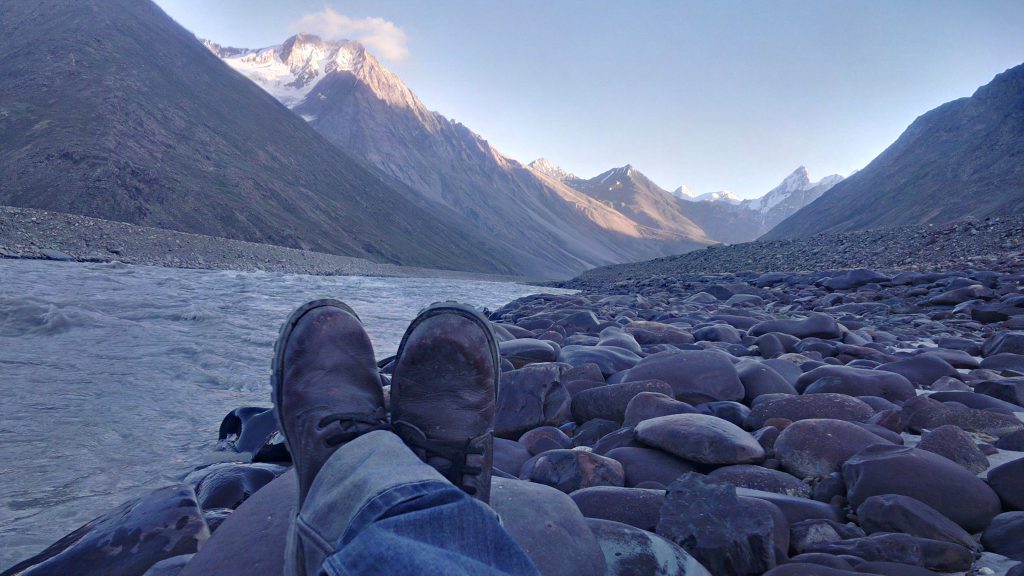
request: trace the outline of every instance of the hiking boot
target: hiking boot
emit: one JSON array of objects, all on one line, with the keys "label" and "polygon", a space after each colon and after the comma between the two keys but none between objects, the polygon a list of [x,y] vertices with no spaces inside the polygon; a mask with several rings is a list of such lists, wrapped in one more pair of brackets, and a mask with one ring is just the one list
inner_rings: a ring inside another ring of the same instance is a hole
[{"label": "hiking boot", "polygon": [[500,369],[497,346],[490,322],[471,307],[455,303],[436,303],[423,310],[411,324],[402,339],[395,362],[392,378],[391,401],[393,430],[420,459],[435,468],[453,484],[481,501],[489,501],[493,444],[492,437]]},{"label": "hiking boot", "polygon": [[317,300],[301,306],[291,314],[282,327],[275,346],[271,382],[274,413],[291,455],[298,481],[300,509],[315,477],[329,457],[342,445],[369,431],[387,428],[382,388],[371,343],[358,317],[350,307],[338,300]]}]

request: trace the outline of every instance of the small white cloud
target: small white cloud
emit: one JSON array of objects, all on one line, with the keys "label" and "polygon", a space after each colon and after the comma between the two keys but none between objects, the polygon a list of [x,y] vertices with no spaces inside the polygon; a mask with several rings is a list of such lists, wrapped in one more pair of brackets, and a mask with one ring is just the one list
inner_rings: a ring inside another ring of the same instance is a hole
[{"label": "small white cloud", "polygon": [[337,12],[329,6],[325,5],[322,11],[305,14],[290,26],[292,31],[312,33],[330,39],[346,39],[359,41],[373,53],[384,59],[395,61],[404,59],[408,54],[405,32],[392,22],[378,17],[352,18]]}]

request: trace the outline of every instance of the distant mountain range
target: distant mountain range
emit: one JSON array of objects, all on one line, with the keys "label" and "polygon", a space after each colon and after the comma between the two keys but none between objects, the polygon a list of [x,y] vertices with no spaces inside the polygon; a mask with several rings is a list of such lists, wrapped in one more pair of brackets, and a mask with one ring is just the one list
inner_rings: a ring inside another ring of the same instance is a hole
[{"label": "distant mountain range", "polygon": [[967,217],[984,218],[1024,212],[1024,64],[1001,73],[971,96],[947,103],[917,118],[895,142],[863,169],[833,187],[816,200],[783,221],[765,235],[766,239],[792,238],[823,232],[835,232],[954,221]]},{"label": "distant mountain range", "polygon": [[327,41],[313,35],[299,34],[278,45],[257,49],[226,48],[207,41],[206,46],[236,70],[264,88],[342,150],[411,187],[428,200],[442,204],[514,256],[515,265],[529,275],[562,276],[605,263],[626,261],[681,252],[712,243],[699,229],[666,222],[662,227],[639,221],[561,182],[565,176],[532,170],[500,153],[468,128],[426,108],[413,92],[358,43]]}]

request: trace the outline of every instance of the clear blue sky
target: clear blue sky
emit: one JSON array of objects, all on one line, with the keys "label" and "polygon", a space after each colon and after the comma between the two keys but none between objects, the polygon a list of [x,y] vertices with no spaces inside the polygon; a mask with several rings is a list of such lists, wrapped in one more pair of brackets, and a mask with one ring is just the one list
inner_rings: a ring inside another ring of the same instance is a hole
[{"label": "clear blue sky", "polygon": [[464,123],[506,154],[524,162],[542,156],[585,178],[629,162],[668,190],[684,183],[699,192],[729,189],[749,198],[764,193],[800,164],[807,166],[813,178],[860,169],[894,140],[915,117],[944,102],[970,94],[1000,71],[1024,62],[1024,1],[965,0],[957,2],[908,0],[844,1],[829,0],[742,2],[551,0],[509,1],[448,0],[433,2],[386,0],[156,0],[174,18],[197,35],[231,46],[260,47],[276,44],[332,9],[336,22],[320,31],[353,30],[393,56],[382,61],[405,81],[427,106]]}]

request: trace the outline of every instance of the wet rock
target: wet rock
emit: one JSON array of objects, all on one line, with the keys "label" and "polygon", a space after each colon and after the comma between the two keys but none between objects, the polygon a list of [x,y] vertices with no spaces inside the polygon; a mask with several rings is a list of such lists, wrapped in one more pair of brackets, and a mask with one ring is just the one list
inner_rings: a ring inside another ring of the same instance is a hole
[{"label": "wet rock", "polygon": [[799,478],[812,478],[823,477],[840,470],[844,462],[862,449],[875,444],[888,444],[889,442],[865,430],[853,423],[831,419],[808,419],[795,422],[782,431],[774,446],[775,457],[780,461],[783,469]]},{"label": "wet rock", "polygon": [[810,487],[796,478],[783,472],[753,465],[733,465],[716,469],[708,474],[708,479],[713,481],[726,483],[734,486],[804,498],[808,498],[810,494]]},{"label": "wet rock", "polygon": [[604,552],[607,566],[606,576],[712,576],[709,572],[695,559],[680,547],[657,535],[621,523],[597,519],[588,519],[587,523]]},{"label": "wet rock", "polygon": [[665,491],[638,488],[601,486],[585,488],[572,492],[570,496],[585,517],[620,522],[643,530],[654,531],[658,523],[661,509],[665,501]]},{"label": "wet rock", "polygon": [[973,439],[957,426],[946,425],[938,427],[923,435],[921,440],[918,444],[917,448],[941,455],[958,464],[975,474],[983,473],[989,466],[988,459],[981,451]]},{"label": "wet rock", "polygon": [[566,494],[544,485],[492,477],[490,505],[501,517],[502,525],[517,544],[519,544],[543,576],[588,576],[605,573],[604,556],[599,543],[588,527],[586,521],[573,502]]},{"label": "wet rock", "polygon": [[623,467],[625,478],[625,486],[630,487],[646,482],[657,482],[666,486],[685,473],[696,470],[697,465],[660,450],[648,448],[630,447],[620,447],[608,451],[605,455],[619,462]]},{"label": "wet rock", "polygon": [[693,404],[722,400],[741,400],[745,392],[729,356],[721,352],[698,350],[660,352],[644,358],[622,375],[622,382],[650,380],[663,380],[672,386],[676,399]]},{"label": "wet rock", "polygon": [[986,550],[997,553],[1012,559],[1024,562],[1024,512],[1016,511],[1003,513],[996,516],[982,534],[981,541]]},{"label": "wet rock", "polygon": [[741,464],[758,462],[764,459],[764,450],[751,435],[735,425],[716,417],[699,414],[678,414],[650,419],[640,422],[636,427],[636,436],[639,441],[650,446],[658,448],[689,461],[707,464]]},{"label": "wet rock", "polygon": [[1005,510],[1013,510],[1020,511],[1024,510],[1024,458],[1014,460],[990,469],[987,476],[988,485],[998,494]]},{"label": "wet rock", "polygon": [[955,543],[968,548],[977,549],[977,544],[968,532],[933,508],[922,502],[908,496],[893,494],[870,496],[856,509],[857,519],[859,523],[868,534],[879,533],[902,533],[929,539]]},{"label": "wet rock", "polygon": [[517,439],[529,430],[542,426],[557,426],[570,419],[570,397],[560,380],[564,366],[557,364],[532,364],[518,370],[502,373],[498,396],[494,434],[500,438]]},{"label": "wet rock", "polygon": [[286,447],[281,443],[275,443],[274,439],[278,434],[277,421],[271,409],[258,407],[242,407],[234,410],[225,416],[221,423],[218,436],[221,445],[241,453],[248,453],[254,461],[273,462],[290,462],[291,459]]},{"label": "wet rock", "polygon": [[824,366],[812,370],[802,375],[797,381],[796,389],[805,394],[824,393],[837,393],[852,396],[875,396],[891,401],[901,402],[917,396],[914,385],[902,375],[893,372],[852,368],[845,366]]},{"label": "wet rock", "polygon": [[771,514],[764,510],[751,509],[743,505],[732,486],[707,482],[697,473],[688,473],[670,485],[657,529],[657,533],[685,549],[713,574],[726,574],[741,576],[759,575],[775,566],[774,521]]},{"label": "wet rock", "polygon": [[748,332],[755,337],[774,332],[785,334],[801,339],[810,338],[836,339],[840,338],[842,334],[838,324],[832,316],[820,313],[811,313],[806,319],[794,320],[779,319],[761,322],[753,326]]},{"label": "wet rock", "polygon": [[192,488],[182,483],[156,490],[122,505],[110,512],[87,523],[36,555],[10,568],[8,573],[25,575],[70,574],[85,576],[106,576],[112,574],[141,575],[159,561],[181,555],[194,553],[211,536]]},{"label": "wet rock", "polygon": [[763,398],[753,406],[744,427],[748,429],[757,429],[763,427],[766,421],[773,418],[779,418],[795,421],[810,419],[826,418],[856,422],[867,422],[874,414],[874,410],[862,401],[844,394],[824,393],[817,393],[800,396],[786,396]]},{"label": "wet rock", "polygon": [[261,463],[247,464],[225,463],[215,465],[193,472],[184,481],[193,485],[200,507],[205,510],[216,508],[235,509],[246,499],[285,471],[285,467],[272,464]]},{"label": "wet rock", "polygon": [[546,451],[560,449],[569,449],[573,447],[572,439],[567,436],[562,430],[551,426],[543,426],[531,430],[525,433],[517,441],[528,449],[530,455],[536,455]]},{"label": "wet rock", "polygon": [[595,486],[624,486],[624,472],[621,464],[617,461],[591,452],[575,450],[550,450],[534,456],[524,464],[520,472],[520,479],[551,486],[567,494],[577,489]]},{"label": "wet rock", "polygon": [[673,389],[668,383],[658,380],[648,380],[610,384],[582,391],[572,397],[571,406],[573,418],[578,424],[596,418],[621,422],[625,419],[627,407],[631,400],[640,393],[659,393],[670,397],[673,393]]},{"label": "wet rock", "polygon": [[842,473],[848,488],[847,498],[852,506],[858,507],[871,496],[897,494],[912,497],[930,506],[969,532],[981,531],[1000,510],[999,498],[987,484],[960,466],[938,455],[914,448],[890,445],[874,445],[866,448],[845,462]]},{"label": "wet rock", "polygon": [[696,409],[689,404],[675,400],[673,396],[654,392],[642,392],[631,398],[627,405],[624,414],[624,425],[632,427],[645,420],[661,416],[690,413],[697,413]]}]

